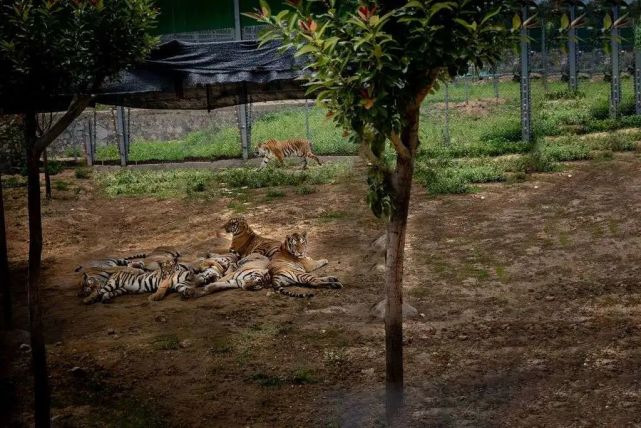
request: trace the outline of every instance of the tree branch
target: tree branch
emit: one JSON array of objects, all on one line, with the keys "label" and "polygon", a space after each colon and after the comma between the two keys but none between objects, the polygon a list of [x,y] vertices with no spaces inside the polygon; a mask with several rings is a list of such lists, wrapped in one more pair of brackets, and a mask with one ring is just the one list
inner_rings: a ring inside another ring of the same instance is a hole
[{"label": "tree branch", "polygon": [[94,98],[92,95],[80,95],[74,97],[67,110],[64,115],[59,118],[44,134],[37,139],[34,145],[34,149],[38,156],[45,150],[47,146],[53,142],[71,123],[75,119],[81,114]]},{"label": "tree branch", "polygon": [[359,146],[360,155],[366,159],[369,162],[376,165],[377,167],[382,169],[387,172],[389,172],[389,168],[382,160],[375,156],[368,144],[363,143]]},{"label": "tree branch", "polygon": [[441,68],[436,68],[428,71],[427,76],[428,82],[417,94],[413,108],[419,109],[424,99],[428,95],[442,70]]},{"label": "tree branch", "polygon": [[399,134],[395,132],[392,132],[391,136],[390,134],[390,139],[397,153],[400,157],[406,158],[410,158],[411,154],[410,155],[410,151],[402,142]]}]

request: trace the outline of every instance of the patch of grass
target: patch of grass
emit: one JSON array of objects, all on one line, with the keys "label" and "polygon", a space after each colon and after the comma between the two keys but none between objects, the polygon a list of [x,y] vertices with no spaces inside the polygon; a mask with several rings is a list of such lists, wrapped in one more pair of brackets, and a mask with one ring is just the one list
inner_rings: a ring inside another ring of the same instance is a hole
[{"label": "patch of grass", "polygon": [[47,164],[48,168],[47,167],[49,175],[55,175],[63,171],[64,170],[64,166],[61,162],[53,160],[49,160]]},{"label": "patch of grass", "polygon": [[193,193],[203,193],[206,188],[249,189],[283,186],[297,186],[332,183],[347,179],[351,174],[351,166],[349,162],[341,162],[324,165],[320,167],[302,171],[271,168],[258,169],[250,168],[235,168],[216,171],[191,169],[157,170],[122,170],[101,172],[96,174],[98,183],[109,197],[123,196],[146,195],[162,197],[187,195]]},{"label": "patch of grass", "polygon": [[251,380],[262,386],[267,387],[278,387],[282,385],[284,381],[279,377],[270,375],[260,372],[250,375],[250,380]]},{"label": "patch of grass", "polygon": [[179,342],[178,338],[174,335],[162,335],[154,338],[151,343],[153,349],[158,351],[163,350],[175,350],[179,349]]},{"label": "patch of grass", "polygon": [[27,185],[27,177],[20,175],[3,175],[1,179],[2,187],[4,188],[8,188],[23,187]]},{"label": "patch of grass", "polygon": [[92,173],[92,169],[88,167],[78,167],[74,169],[74,174],[77,179],[86,179],[90,178]]},{"label": "patch of grass", "polygon": [[316,188],[311,186],[305,185],[301,185],[296,188],[296,193],[300,195],[307,195],[315,193],[317,190]]},{"label": "patch of grass", "polygon": [[495,267],[495,271],[496,275],[500,282],[505,283],[509,282],[510,278],[510,276],[505,267],[499,265]]},{"label": "patch of grass", "polygon": [[300,385],[307,384],[314,384],[318,382],[314,376],[311,370],[302,368],[295,370],[290,381],[294,384]]},{"label": "patch of grass", "polygon": [[56,180],[52,182],[52,185],[55,190],[61,191],[65,191],[69,190],[71,185],[69,182],[61,180]]},{"label": "patch of grass", "polygon": [[323,211],[318,217],[320,221],[325,222],[329,222],[331,221],[343,219],[348,217],[349,215],[347,212],[343,211],[337,211],[329,210],[327,211]]},{"label": "patch of grass", "polygon": [[269,189],[266,194],[266,198],[269,200],[273,199],[282,198],[286,196],[286,192],[276,189]]},{"label": "patch of grass", "polygon": [[209,349],[209,352],[215,354],[224,354],[232,352],[233,348],[230,342],[225,339],[218,339],[214,341]]},{"label": "patch of grass", "polygon": [[76,146],[72,146],[74,147],[67,147],[64,151],[64,155],[65,157],[69,157],[78,158],[83,156],[83,152],[81,148]]}]

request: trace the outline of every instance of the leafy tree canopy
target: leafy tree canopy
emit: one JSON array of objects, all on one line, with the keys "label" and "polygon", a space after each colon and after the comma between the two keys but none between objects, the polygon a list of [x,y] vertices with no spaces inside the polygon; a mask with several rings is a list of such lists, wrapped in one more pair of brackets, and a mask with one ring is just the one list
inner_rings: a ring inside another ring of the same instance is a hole
[{"label": "leafy tree canopy", "polygon": [[18,0],[0,2],[0,101],[0,109],[10,103],[14,110],[26,111],[44,106],[49,98],[62,94],[89,94],[96,90],[105,79],[114,77],[122,70],[144,59],[157,41],[148,32],[154,27],[157,14],[150,0]]},{"label": "leafy tree canopy", "polygon": [[306,78],[310,93],[314,93],[338,126],[345,128],[354,142],[360,143],[373,166],[369,180],[370,188],[368,200],[375,214],[389,217],[394,208],[393,193],[387,179],[391,168],[382,159],[387,140],[392,142],[398,157],[414,157],[418,143],[405,134],[417,115],[424,97],[438,88],[439,83],[466,72],[471,63],[481,67],[496,62],[504,49],[513,43],[513,29],[508,27],[514,10],[509,2],[496,0],[458,0],[442,1],[424,0],[402,1],[339,1],[290,0],[288,9],[273,15],[266,1],[251,16],[271,27],[261,40],[283,39],[283,49],[293,49],[309,58]]}]

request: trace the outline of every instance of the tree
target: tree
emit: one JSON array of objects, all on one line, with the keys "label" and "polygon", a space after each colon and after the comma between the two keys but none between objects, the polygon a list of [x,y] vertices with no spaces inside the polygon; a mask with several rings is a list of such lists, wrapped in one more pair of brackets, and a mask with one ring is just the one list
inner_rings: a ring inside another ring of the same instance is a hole
[{"label": "tree", "polygon": [[[17,0],[0,3],[0,111],[20,113],[24,115],[24,139],[28,174],[29,252],[28,280],[27,284],[34,380],[36,426],[50,426],[50,409],[45,348],[39,299],[39,284],[42,244],[41,205],[39,175],[39,159],[45,149],[93,100],[94,95],[106,79],[115,78],[123,70],[144,59],[156,43],[156,39],[148,34],[155,24],[156,12],[150,0]],[[67,99],[71,99],[65,112],[41,135],[37,134],[37,112],[53,110]]]},{"label": "tree", "polygon": [[251,16],[270,27],[262,36],[263,42],[275,39],[283,40],[283,49],[295,49],[298,55],[305,55],[308,60],[303,78],[320,105],[324,106],[337,125],[344,128],[351,141],[358,143],[369,164],[367,201],[374,214],[387,219],[385,344],[386,348],[386,404],[388,419],[398,412],[402,403],[403,379],[402,325],[402,289],[404,249],[412,179],[419,142],[419,117],[421,105],[426,96],[439,88],[439,84],[467,71],[470,62],[479,67],[494,64],[505,47],[512,43],[512,30],[505,27],[513,12],[505,1],[492,0],[412,1],[393,0],[365,1],[316,1],[288,0],[290,8],[273,15],[266,1],[261,0],[260,7]]}]

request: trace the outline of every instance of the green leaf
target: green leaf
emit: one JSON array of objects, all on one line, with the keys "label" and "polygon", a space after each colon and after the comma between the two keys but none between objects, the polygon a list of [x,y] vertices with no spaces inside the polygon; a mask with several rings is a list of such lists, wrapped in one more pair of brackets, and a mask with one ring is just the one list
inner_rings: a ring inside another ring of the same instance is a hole
[{"label": "green leaf", "polygon": [[560,28],[564,30],[568,28],[570,25],[570,21],[568,16],[566,15],[568,14],[563,14],[561,18]]},{"label": "green leaf", "polygon": [[296,53],[295,52],[295,57],[297,57],[314,52],[318,52],[318,48],[316,46],[307,44],[309,45],[304,45],[302,48],[298,49]]},{"label": "green leaf", "polygon": [[612,19],[610,15],[608,14],[606,14],[603,19],[603,27],[605,30],[609,30],[612,26]]},{"label": "green leaf", "polygon": [[512,19],[512,28],[513,30],[517,30],[521,29],[522,23],[521,17],[517,14],[515,14]]}]

